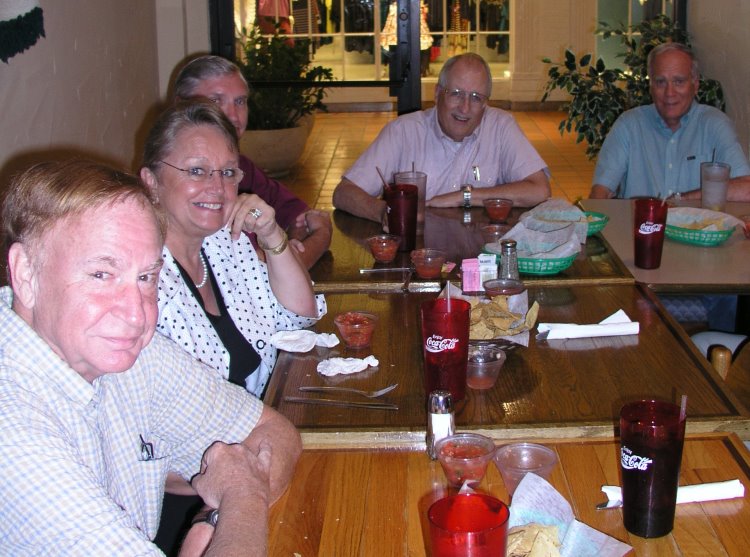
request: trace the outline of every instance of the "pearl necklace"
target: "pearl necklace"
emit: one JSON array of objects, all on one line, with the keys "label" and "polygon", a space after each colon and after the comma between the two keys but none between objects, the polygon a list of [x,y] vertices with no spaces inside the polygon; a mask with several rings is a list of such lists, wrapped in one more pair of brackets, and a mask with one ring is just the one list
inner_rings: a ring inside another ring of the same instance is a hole
[{"label": "pearl necklace", "polygon": [[196,288],[199,289],[203,287],[207,282],[209,274],[208,270],[208,266],[205,258],[201,250],[199,254],[202,264],[203,272],[203,278],[201,282],[195,284]]}]

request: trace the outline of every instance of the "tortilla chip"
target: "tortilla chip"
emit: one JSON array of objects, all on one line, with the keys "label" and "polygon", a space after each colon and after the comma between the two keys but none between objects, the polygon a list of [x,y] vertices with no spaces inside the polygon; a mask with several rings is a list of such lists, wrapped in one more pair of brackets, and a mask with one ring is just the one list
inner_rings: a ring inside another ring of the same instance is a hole
[{"label": "tortilla chip", "polygon": [[508,531],[507,544],[507,551],[506,555],[510,557],[560,557],[558,537],[558,530],[557,526],[548,526],[535,523],[529,524],[512,528]]}]

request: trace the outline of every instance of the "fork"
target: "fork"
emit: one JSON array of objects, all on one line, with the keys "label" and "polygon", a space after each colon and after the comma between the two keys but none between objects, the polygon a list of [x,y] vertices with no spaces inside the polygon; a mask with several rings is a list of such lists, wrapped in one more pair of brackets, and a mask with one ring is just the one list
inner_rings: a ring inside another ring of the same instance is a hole
[{"label": "fork", "polygon": [[396,388],[399,384],[393,384],[382,389],[374,391],[368,391],[345,387],[327,386],[302,386],[297,390],[304,392],[342,392],[358,394],[368,398],[377,398],[388,393]]}]

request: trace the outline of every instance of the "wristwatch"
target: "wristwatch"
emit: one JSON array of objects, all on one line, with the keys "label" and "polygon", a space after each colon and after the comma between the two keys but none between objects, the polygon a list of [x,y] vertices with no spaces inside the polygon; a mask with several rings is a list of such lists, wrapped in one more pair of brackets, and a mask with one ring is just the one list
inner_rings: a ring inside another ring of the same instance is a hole
[{"label": "wristwatch", "polygon": [[192,520],[191,525],[194,525],[200,523],[207,523],[215,528],[218,522],[219,514],[219,509],[208,509],[198,513]]},{"label": "wristwatch", "polygon": [[468,185],[463,185],[461,189],[463,194],[463,208],[470,208],[471,206],[472,186],[467,184]]}]

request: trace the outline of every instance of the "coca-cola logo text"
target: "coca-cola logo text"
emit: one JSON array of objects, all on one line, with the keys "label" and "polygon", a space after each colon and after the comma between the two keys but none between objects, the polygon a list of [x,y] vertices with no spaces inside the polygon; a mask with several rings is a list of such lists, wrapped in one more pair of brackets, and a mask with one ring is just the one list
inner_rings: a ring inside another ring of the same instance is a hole
[{"label": "coca-cola logo text", "polygon": [[663,225],[659,223],[645,222],[639,226],[638,232],[643,235],[649,235],[653,233],[657,233],[661,231],[663,227]]},{"label": "coca-cola logo text", "polygon": [[621,449],[621,465],[624,470],[638,470],[645,471],[653,461],[652,459],[645,457],[633,454],[632,450],[624,446]]},{"label": "coca-cola logo text", "polygon": [[439,335],[432,335],[425,340],[425,348],[428,352],[435,353],[439,353],[447,350],[451,350],[455,349],[459,341],[459,338],[445,338]]}]

